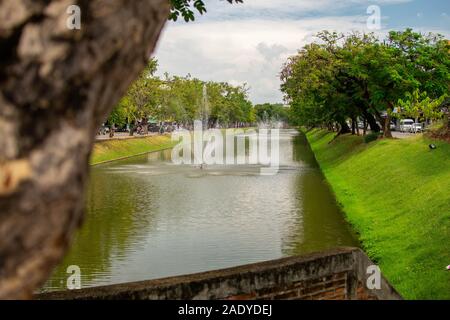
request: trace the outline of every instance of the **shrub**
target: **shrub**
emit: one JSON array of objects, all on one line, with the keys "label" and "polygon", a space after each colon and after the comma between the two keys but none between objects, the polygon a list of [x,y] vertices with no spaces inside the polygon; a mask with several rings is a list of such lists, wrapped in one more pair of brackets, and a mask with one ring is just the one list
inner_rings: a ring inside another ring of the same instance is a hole
[{"label": "shrub", "polygon": [[380,135],[380,133],[375,132],[371,132],[373,133],[370,133],[364,136],[364,141],[365,143],[369,143],[373,141],[376,141]]}]

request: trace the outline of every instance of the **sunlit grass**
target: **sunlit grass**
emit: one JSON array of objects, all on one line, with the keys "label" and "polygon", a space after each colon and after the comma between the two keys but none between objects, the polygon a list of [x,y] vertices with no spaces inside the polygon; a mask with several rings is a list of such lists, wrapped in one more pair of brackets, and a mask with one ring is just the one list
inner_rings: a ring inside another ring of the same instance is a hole
[{"label": "sunlit grass", "polygon": [[104,162],[116,160],[145,153],[166,149],[174,146],[176,143],[171,141],[170,135],[158,135],[149,137],[126,139],[120,139],[101,141],[95,143],[91,159],[91,164],[94,165]]},{"label": "sunlit grass", "polygon": [[[407,299],[450,299],[450,272],[444,269],[450,263],[450,144],[442,141],[432,141],[420,135],[409,139],[401,140],[379,140],[366,145],[360,137],[345,135],[329,143],[335,134],[316,130],[307,134],[309,140],[324,173],[332,187],[350,222],[359,233],[364,247],[369,256],[379,264],[384,274],[399,292]],[[431,142],[437,145],[437,150],[430,150],[428,146]]]}]

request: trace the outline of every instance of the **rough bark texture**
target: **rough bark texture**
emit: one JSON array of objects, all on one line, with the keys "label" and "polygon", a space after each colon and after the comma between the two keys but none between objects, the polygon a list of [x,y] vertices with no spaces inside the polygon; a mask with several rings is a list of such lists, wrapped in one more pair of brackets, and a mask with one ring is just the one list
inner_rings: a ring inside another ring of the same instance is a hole
[{"label": "rough bark texture", "polygon": [[[169,6],[166,0],[0,0],[0,298],[29,298],[35,289],[43,284],[56,264],[60,261],[82,219],[84,206],[83,195],[88,172],[88,161],[96,130],[117,101],[122,96],[133,79],[137,77],[154,47],[168,15]],[[66,11],[71,4],[80,5],[82,14],[81,30],[69,30],[66,25],[68,15]]]},{"label": "rough bark texture", "polygon": [[[368,124],[369,125],[371,130],[375,132],[380,132],[381,130],[376,121],[376,120],[372,114],[370,113],[365,109],[363,111],[363,115],[366,121],[366,125]],[[366,128],[366,126],[364,127]]]},{"label": "rough bark texture", "polygon": [[386,138],[393,138],[392,133],[390,129],[391,117],[392,110],[394,109],[394,105],[392,103],[388,103],[389,107],[388,106],[387,114],[384,120],[383,137]]}]

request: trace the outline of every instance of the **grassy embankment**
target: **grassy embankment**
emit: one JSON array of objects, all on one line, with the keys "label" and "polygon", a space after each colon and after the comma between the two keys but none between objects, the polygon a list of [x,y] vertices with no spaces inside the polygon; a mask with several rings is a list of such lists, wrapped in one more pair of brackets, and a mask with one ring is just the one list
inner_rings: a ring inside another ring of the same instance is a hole
[{"label": "grassy embankment", "polygon": [[95,165],[101,163],[120,159],[128,157],[147,153],[161,150],[173,147],[177,143],[171,141],[171,135],[160,135],[147,137],[126,139],[118,139],[102,141],[99,141],[95,143],[91,159],[91,165]]},{"label": "grassy embankment", "polygon": [[[346,135],[332,141],[334,134],[319,130],[314,130],[306,134],[319,163],[339,202],[346,214],[348,220],[359,234],[365,250],[379,266],[392,285],[407,299],[450,299],[450,271],[446,271],[445,267],[450,264],[450,144],[442,141],[433,141],[421,136],[403,140],[379,140],[365,145],[361,137]],[[437,145],[437,149],[432,151],[428,146],[432,142]]]}]

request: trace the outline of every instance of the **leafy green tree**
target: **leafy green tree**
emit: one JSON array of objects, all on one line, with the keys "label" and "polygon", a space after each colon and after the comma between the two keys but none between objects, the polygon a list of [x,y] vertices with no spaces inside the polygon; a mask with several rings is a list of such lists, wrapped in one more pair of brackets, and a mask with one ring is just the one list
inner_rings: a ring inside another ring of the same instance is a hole
[{"label": "leafy green tree", "polygon": [[157,62],[155,59],[151,59],[136,81],[132,83],[126,95],[113,110],[108,119],[108,124],[116,126],[122,126],[126,124],[130,125],[130,134],[133,134],[133,128],[140,119],[146,123],[147,118],[152,114],[158,101],[157,97],[159,89],[159,81],[153,76],[157,69]]},{"label": "leafy green tree", "polygon": [[347,36],[333,32],[324,31],[318,34],[319,41],[307,45],[296,55],[290,58],[284,66],[281,75],[282,84],[281,88],[291,106],[292,118],[302,125],[311,126],[326,126],[330,128],[339,128],[340,133],[348,132],[347,120],[351,119],[354,133],[356,118],[363,118],[369,123],[373,131],[380,131],[377,121],[382,124],[385,137],[391,137],[389,125],[392,112],[399,100],[409,99],[408,93],[417,90],[428,93],[431,100],[424,102],[430,114],[436,106],[432,101],[440,101],[441,97],[448,93],[450,76],[449,71],[449,44],[439,35],[423,35],[408,29],[402,32],[391,32],[386,40],[381,41],[372,34],[362,34],[354,33]]},{"label": "leafy green tree", "polygon": [[258,122],[271,121],[282,121],[289,122],[289,109],[281,104],[274,104],[267,103],[254,106],[256,118]]},{"label": "leafy green tree", "polygon": [[[171,12],[169,18],[170,20],[177,21],[180,16],[187,22],[195,20],[195,11],[202,14],[207,12],[205,4],[203,0],[171,0],[172,7]],[[232,3],[243,3],[243,0],[226,0],[227,2]]]},{"label": "leafy green tree", "polygon": [[328,42],[324,44],[313,43],[304,47],[297,56],[291,58],[284,67],[281,75],[282,83],[282,91],[286,94],[287,100],[291,106],[293,112],[297,113],[297,118],[301,124],[309,126],[339,124],[341,132],[347,132],[349,129],[345,121],[346,116],[342,101],[343,97],[334,86],[337,81],[336,77],[338,73],[339,61],[334,50],[333,42],[337,41],[338,34],[331,34]]},{"label": "leafy green tree", "polygon": [[388,45],[397,50],[397,54],[404,57],[403,61],[411,75],[414,78],[419,89],[426,92],[430,98],[435,99],[447,93],[449,89],[450,71],[450,61],[449,57],[450,45],[448,41],[441,35],[431,33],[427,35],[415,32],[411,29],[407,29],[403,32],[397,31],[390,31],[388,39]]},{"label": "leafy green tree", "polygon": [[426,92],[420,92],[418,88],[412,93],[406,93],[406,100],[399,99],[397,107],[400,111],[398,114],[403,117],[408,117],[416,119],[416,123],[420,118],[434,120],[442,118],[443,114],[439,108],[447,97],[446,95],[443,95],[439,98],[434,100],[430,98]]},{"label": "leafy green tree", "polygon": [[110,116],[108,122],[120,126],[127,124],[132,128],[139,120],[145,126],[147,119],[151,118],[163,122],[177,122],[188,127],[192,125],[194,120],[202,118],[203,86],[207,88],[207,93],[209,125],[213,126],[217,124],[224,126],[240,126],[253,123],[255,119],[253,105],[248,99],[248,89],[246,85],[238,86],[233,86],[227,83],[209,82],[204,82],[189,75],[184,77],[165,75],[161,78],[154,75],[157,67],[157,61],[151,60],[148,66],[141,75],[130,87],[126,95],[121,100]]}]

